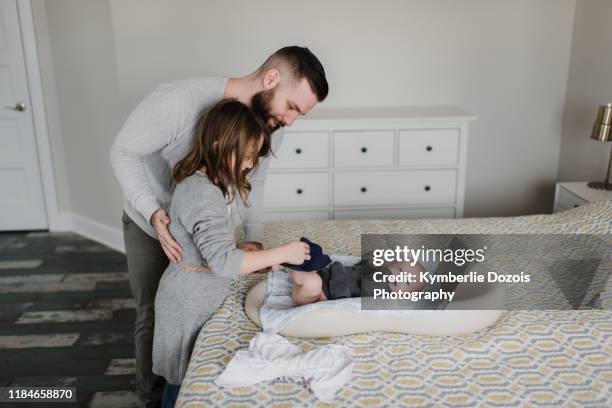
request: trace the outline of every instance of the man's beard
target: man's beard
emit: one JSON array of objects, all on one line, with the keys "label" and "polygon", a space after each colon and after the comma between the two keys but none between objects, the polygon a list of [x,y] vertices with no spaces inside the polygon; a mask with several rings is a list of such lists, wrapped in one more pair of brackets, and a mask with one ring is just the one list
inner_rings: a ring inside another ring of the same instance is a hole
[{"label": "man's beard", "polygon": [[[251,102],[251,107],[256,114],[263,118],[270,130],[274,131],[282,125],[272,116],[271,109],[271,102],[273,98],[275,91],[273,88],[268,90],[260,91],[253,96]],[[275,126],[270,126],[268,123],[271,118],[276,124]]]}]

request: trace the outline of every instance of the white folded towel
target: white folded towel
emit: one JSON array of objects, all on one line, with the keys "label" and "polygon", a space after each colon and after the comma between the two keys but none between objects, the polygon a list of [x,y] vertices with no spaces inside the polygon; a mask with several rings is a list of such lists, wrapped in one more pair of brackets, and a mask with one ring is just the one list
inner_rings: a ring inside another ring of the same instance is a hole
[{"label": "white folded towel", "polygon": [[224,371],[215,381],[216,385],[224,387],[245,386],[254,384],[259,382],[281,378],[286,381],[297,382],[304,382],[313,392],[317,398],[326,403],[332,402],[336,393],[351,377],[354,362],[350,351],[347,347],[339,345],[328,345],[316,347],[305,352],[277,334],[260,332],[250,341],[248,350],[241,350],[237,352]]}]

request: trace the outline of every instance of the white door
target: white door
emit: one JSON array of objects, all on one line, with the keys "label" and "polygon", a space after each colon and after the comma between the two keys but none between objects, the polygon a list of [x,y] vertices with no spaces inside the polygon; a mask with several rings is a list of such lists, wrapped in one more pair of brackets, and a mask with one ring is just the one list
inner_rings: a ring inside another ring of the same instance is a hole
[{"label": "white door", "polygon": [[0,231],[19,230],[46,229],[48,226],[37,153],[24,58],[16,0],[0,0]]}]

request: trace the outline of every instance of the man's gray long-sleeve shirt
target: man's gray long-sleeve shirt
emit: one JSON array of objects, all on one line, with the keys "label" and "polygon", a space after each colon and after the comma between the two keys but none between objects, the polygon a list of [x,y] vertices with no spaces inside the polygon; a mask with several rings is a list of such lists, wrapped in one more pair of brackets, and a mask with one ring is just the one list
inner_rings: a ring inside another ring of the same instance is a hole
[{"label": "man's gray long-sleeve shirt", "polygon": [[[223,97],[227,79],[222,77],[200,77],[161,84],[138,105],[126,120],[111,148],[110,157],[112,166],[122,188],[125,199],[124,210],[145,233],[155,238],[155,233],[150,223],[151,215],[160,208],[167,210],[174,186],[172,171],[177,162],[181,160],[191,148],[197,122],[200,116]],[[261,241],[263,233],[261,214],[266,173],[270,158],[266,158],[252,174],[250,180],[252,187],[249,197],[249,207],[238,204],[239,215],[242,220],[247,240]],[[283,136],[274,134],[273,141],[276,150]]]}]

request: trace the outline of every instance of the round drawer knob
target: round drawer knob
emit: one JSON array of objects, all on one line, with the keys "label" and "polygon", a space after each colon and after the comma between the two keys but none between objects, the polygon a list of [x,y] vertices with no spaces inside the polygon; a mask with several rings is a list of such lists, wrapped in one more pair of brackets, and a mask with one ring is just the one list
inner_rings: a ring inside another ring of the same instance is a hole
[{"label": "round drawer knob", "polygon": [[368,149],[366,148],[368,147],[363,146],[365,147],[361,147],[361,151],[362,153],[366,153]]},{"label": "round drawer knob", "polygon": [[303,189],[299,188],[296,190],[297,194],[301,194],[303,193]]},{"label": "round drawer knob", "polygon": [[426,151],[431,152],[433,149],[434,148],[430,145],[429,145],[427,146],[426,147]]},{"label": "round drawer knob", "polygon": [[428,185],[427,184],[424,188],[425,191],[430,191],[431,189],[432,188]]},{"label": "round drawer knob", "polygon": [[361,187],[360,191],[363,193],[367,192],[367,188],[364,186],[365,187]]},{"label": "round drawer knob", "polygon": [[295,151],[296,154],[300,154],[302,153],[302,149],[300,148],[296,148]]}]

